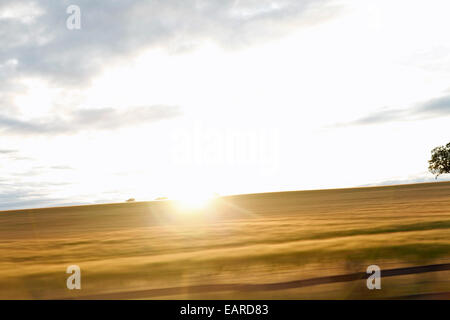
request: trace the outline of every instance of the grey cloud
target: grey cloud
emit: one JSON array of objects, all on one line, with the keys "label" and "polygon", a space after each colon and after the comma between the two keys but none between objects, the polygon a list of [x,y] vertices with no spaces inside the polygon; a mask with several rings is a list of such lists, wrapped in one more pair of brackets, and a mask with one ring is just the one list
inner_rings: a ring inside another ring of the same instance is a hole
[{"label": "grey cloud", "polygon": [[0,155],[3,154],[12,154],[17,153],[17,150],[1,150],[0,148]]},{"label": "grey cloud", "polygon": [[72,184],[70,182],[40,181],[28,181],[25,183],[17,184],[17,176],[14,174],[3,174],[0,180],[0,210],[21,209],[54,206],[74,204],[73,200],[70,200],[56,197],[53,193],[59,187],[63,186],[67,188]]},{"label": "grey cloud", "polygon": [[64,165],[60,165],[58,166],[51,166],[50,169],[59,170],[73,170],[75,169],[69,166]]},{"label": "grey cloud", "polygon": [[450,95],[432,99],[421,103],[409,109],[384,109],[353,121],[345,123],[339,123],[333,126],[338,127],[357,125],[366,125],[377,124],[401,121],[421,120],[438,117],[450,116]]},{"label": "grey cloud", "polygon": [[64,117],[55,116],[51,118],[24,120],[0,115],[0,133],[5,134],[18,134],[22,135],[33,134],[73,134],[81,131],[94,129],[97,130],[111,130],[158,121],[159,120],[172,118],[181,114],[180,108],[176,106],[170,106],[157,105],[153,106],[145,106],[131,107],[121,110],[111,108],[95,109],[84,109],[71,111]]},{"label": "grey cloud", "polygon": [[6,210],[21,209],[43,207],[67,204],[67,200],[64,199],[52,198],[51,195],[44,192],[34,192],[29,190],[21,189],[17,189],[12,191],[0,192],[0,210]]},{"label": "grey cloud", "polygon": [[[115,1],[93,1],[89,0],[67,1],[42,0],[37,2],[24,0],[3,1],[2,8],[18,3],[26,5],[33,3],[40,9],[28,23],[18,19],[0,19],[0,64],[11,59],[17,59],[16,75],[33,75],[80,86],[82,82],[86,82],[109,61],[136,53],[149,47],[162,47],[174,52],[196,46],[201,41],[212,41],[229,48],[249,45],[251,43],[285,35],[298,26],[316,23],[333,15],[337,7],[322,6],[331,0],[251,0],[247,1],[229,0],[182,0],[136,1],[127,0]],[[81,7],[82,21],[81,30],[67,30],[66,25],[67,14],[66,9],[71,3]]]},{"label": "grey cloud", "polygon": [[[388,185],[412,184],[417,183],[427,183],[436,182],[436,180],[434,176],[421,176],[423,177],[418,177],[406,179],[395,179],[387,180],[375,183],[360,185],[359,187],[381,186]],[[443,177],[438,179],[438,181],[450,181],[450,177],[448,177],[443,176]]]},{"label": "grey cloud", "polygon": [[415,113],[420,115],[421,114],[432,116],[450,115],[450,95],[446,95],[448,96],[445,96],[429,100],[421,105],[415,110],[414,111]]},{"label": "grey cloud", "polygon": [[2,149],[1,151],[0,149],[0,157],[13,160],[15,161],[28,160],[33,160],[33,159],[29,157],[23,156],[20,154],[19,150],[6,149]]},{"label": "grey cloud", "polygon": [[353,124],[359,124],[361,125],[374,124],[382,122],[386,122],[393,121],[399,119],[404,115],[404,111],[402,110],[385,110],[387,111],[382,111],[368,115],[353,122]]},{"label": "grey cloud", "polygon": [[25,156],[22,156],[19,151],[20,150],[4,149],[2,150],[0,150],[0,157],[13,160],[16,161],[21,161],[25,160],[26,161],[33,160],[33,158]]}]

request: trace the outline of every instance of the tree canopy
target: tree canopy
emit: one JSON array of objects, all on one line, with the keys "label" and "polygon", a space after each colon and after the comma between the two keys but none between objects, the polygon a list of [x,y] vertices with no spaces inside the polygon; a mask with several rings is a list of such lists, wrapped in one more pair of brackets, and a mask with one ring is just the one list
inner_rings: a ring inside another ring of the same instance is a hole
[{"label": "tree canopy", "polygon": [[450,173],[450,142],[447,145],[434,148],[431,152],[431,160],[429,160],[429,171],[437,177],[442,174]]}]

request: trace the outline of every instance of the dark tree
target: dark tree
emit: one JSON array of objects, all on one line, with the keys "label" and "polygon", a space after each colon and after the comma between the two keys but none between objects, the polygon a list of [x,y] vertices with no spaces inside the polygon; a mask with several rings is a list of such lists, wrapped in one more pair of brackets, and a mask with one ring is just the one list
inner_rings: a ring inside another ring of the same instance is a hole
[{"label": "dark tree", "polygon": [[436,175],[436,179],[440,174],[450,173],[450,142],[445,146],[441,146],[434,148],[431,152],[431,160],[429,160],[429,170],[432,174]]}]

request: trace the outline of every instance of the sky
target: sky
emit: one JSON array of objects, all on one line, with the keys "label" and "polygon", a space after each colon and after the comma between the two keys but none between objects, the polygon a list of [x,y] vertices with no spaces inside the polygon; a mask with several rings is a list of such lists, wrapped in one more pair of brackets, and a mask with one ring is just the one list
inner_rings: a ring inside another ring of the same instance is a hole
[{"label": "sky", "polygon": [[[252,0],[56,1],[0,0],[0,210],[92,203],[121,202],[129,198],[143,200],[212,194],[232,194],[292,190],[334,188],[435,181],[427,169],[431,149],[449,142],[450,98],[450,25],[448,0],[419,1],[415,0]],[[80,15],[70,9],[71,4],[78,7]]]}]

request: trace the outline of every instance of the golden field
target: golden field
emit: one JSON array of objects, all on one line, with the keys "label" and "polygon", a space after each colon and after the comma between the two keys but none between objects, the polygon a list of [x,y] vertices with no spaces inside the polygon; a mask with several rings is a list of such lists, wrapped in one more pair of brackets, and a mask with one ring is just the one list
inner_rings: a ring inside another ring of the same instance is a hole
[{"label": "golden field", "polygon": [[[362,188],[270,193],[221,197],[213,200],[203,209],[187,210],[170,201],[158,201],[11,211],[0,212],[0,299],[51,299],[56,298],[117,299],[179,299],[183,298],[202,299],[352,299],[394,298],[422,294],[450,292],[450,271],[446,271],[382,278],[382,290],[367,290],[365,280],[319,285],[297,288],[263,288],[259,290],[243,290],[241,285],[278,283],[365,271],[368,265],[377,264],[383,269],[434,264],[450,263],[450,182]],[[82,290],[67,290],[66,285],[66,267],[77,264],[81,269]]]}]

